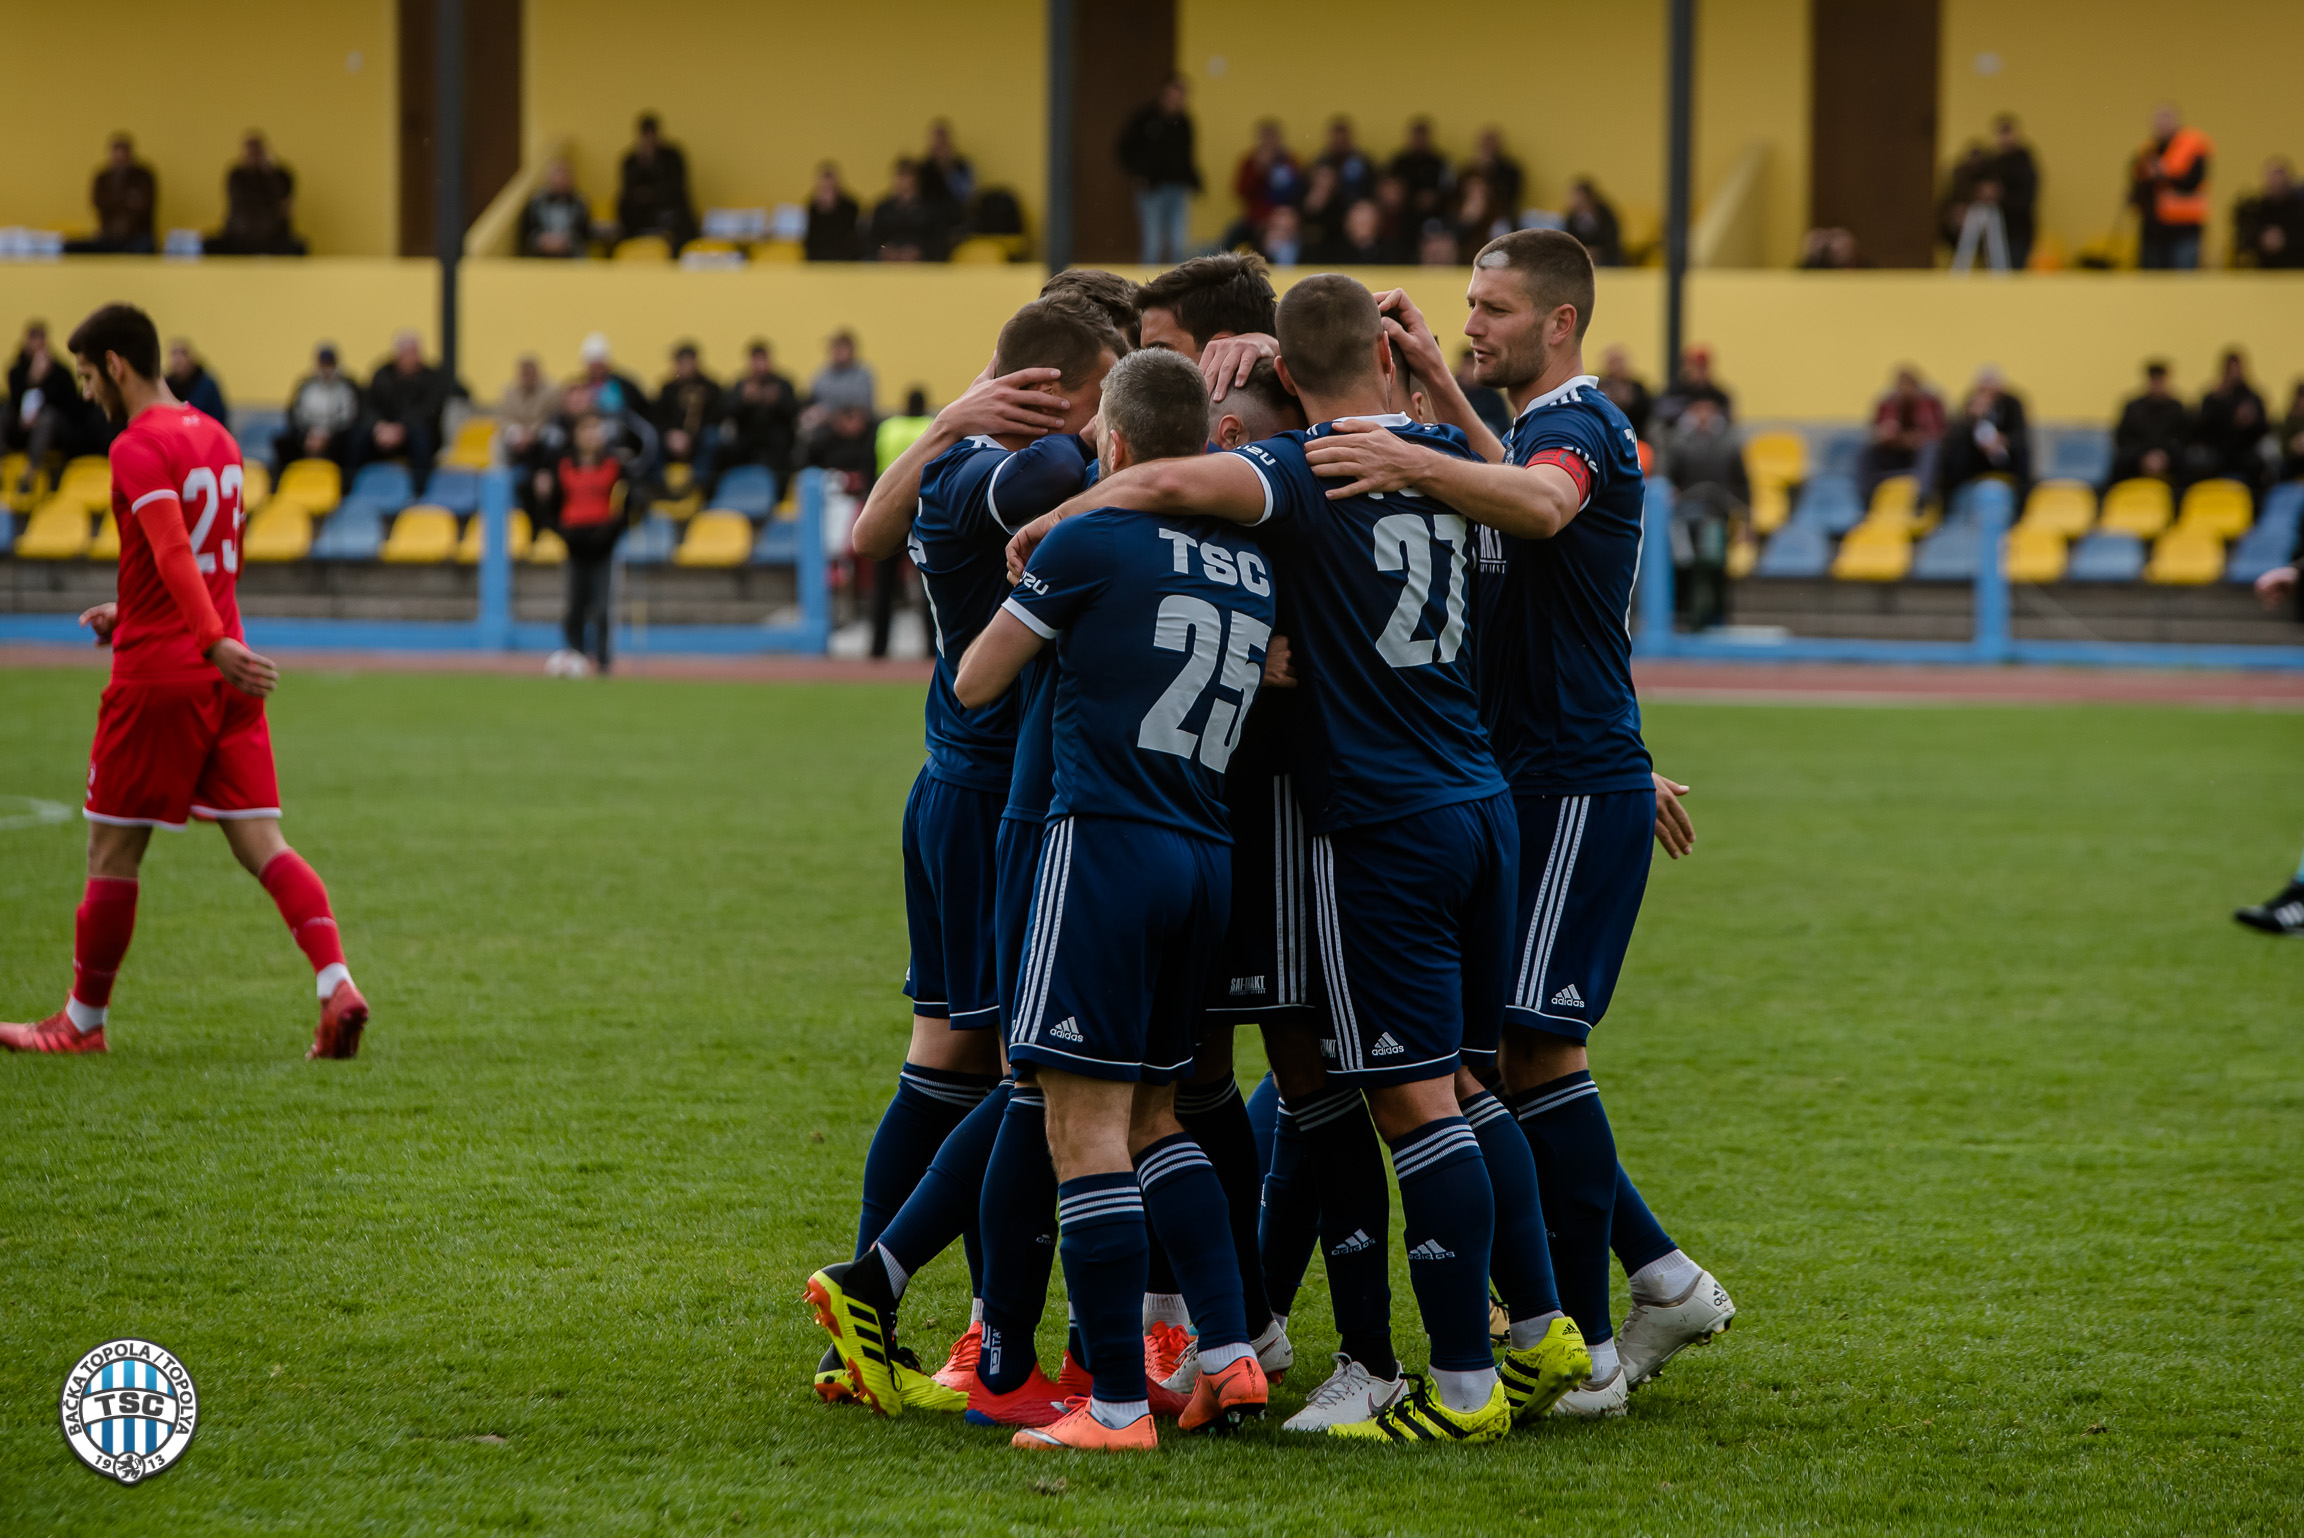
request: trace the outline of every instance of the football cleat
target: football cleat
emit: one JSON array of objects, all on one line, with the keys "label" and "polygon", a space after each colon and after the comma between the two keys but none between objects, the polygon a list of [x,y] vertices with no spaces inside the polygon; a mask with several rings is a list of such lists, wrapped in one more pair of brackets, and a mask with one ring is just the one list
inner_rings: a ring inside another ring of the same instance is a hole
[{"label": "football cleat", "polygon": [[804,1298],[814,1307],[817,1321],[828,1333],[848,1373],[851,1388],[863,1402],[882,1415],[899,1416],[906,1406],[895,1372],[893,1322],[872,1304],[855,1297],[842,1285],[856,1264],[881,1264],[876,1254],[868,1251],[864,1262],[847,1262],[828,1266],[811,1275],[804,1287]]},{"label": "football cleat", "polygon": [[1635,1297],[1616,1337],[1628,1388],[1635,1389],[1657,1377],[1666,1362],[1686,1347],[1704,1344],[1728,1330],[1737,1312],[1731,1298],[1710,1272],[1700,1270],[1696,1279],[1679,1299],[1663,1304],[1644,1303]]},{"label": "football cleat", "polygon": [[1171,1389],[1160,1383],[1146,1379],[1146,1397],[1152,1411],[1156,1416],[1179,1420],[1189,1406],[1191,1397],[1188,1392]]},{"label": "football cleat", "polygon": [[1418,1376],[1405,1394],[1372,1418],[1331,1425],[1327,1435],[1389,1443],[1484,1443],[1502,1440],[1512,1428],[1513,1415],[1501,1380],[1496,1384],[1486,1405],[1470,1413],[1451,1410],[1442,1402],[1430,1379]]},{"label": "football cleat", "polygon": [[[1145,1374],[1148,1382],[1167,1384],[1190,1359],[1196,1372],[1195,1340],[1189,1332],[1167,1321],[1156,1321],[1144,1332]],[[1192,1384],[1189,1378],[1177,1387],[1179,1393],[1188,1393]]]},{"label": "football cleat", "polygon": [[44,1053],[108,1053],[103,1025],[82,1034],[71,1022],[67,1014],[60,1011],[43,1021],[24,1024],[0,1024],[0,1046],[12,1051]]},{"label": "football cleat", "polygon": [[356,1056],[364,1027],[369,1018],[369,1006],[348,978],[339,983],[322,1006],[321,1019],[315,1030],[313,1042],[306,1059],[349,1059]]},{"label": "football cleat", "polygon": [[1303,1407],[1282,1426],[1285,1431],[1321,1433],[1337,1425],[1368,1420],[1397,1403],[1408,1390],[1404,1378],[1383,1379],[1375,1376],[1362,1364],[1340,1351],[1334,1354],[1335,1368],[1329,1378],[1313,1390]]},{"label": "football cleat", "polygon": [[893,1369],[899,1397],[907,1410],[947,1413],[959,1413],[965,1410],[969,1398],[964,1391],[949,1387],[928,1373],[917,1357],[909,1348],[898,1346],[892,1351]]},{"label": "football cleat", "polygon": [[1545,1336],[1533,1346],[1522,1350],[1505,1349],[1498,1371],[1516,1422],[1548,1413],[1563,1395],[1587,1379],[1593,1364],[1578,1327],[1564,1314],[1550,1322]]},{"label": "football cleat", "polygon": [[2304,934],[2304,879],[2292,880],[2281,893],[2264,903],[2241,908],[2235,911],[2234,918],[2244,925],[2269,933],[2283,935]]},{"label": "football cleat", "polygon": [[1152,1415],[1145,1414],[1120,1430],[1107,1427],[1095,1418],[1086,1400],[1082,1400],[1056,1421],[1043,1427],[1028,1427],[1015,1432],[1011,1445],[1022,1449],[1122,1451],[1153,1450],[1158,1444]]},{"label": "football cleat", "polygon": [[980,1320],[971,1323],[967,1332],[955,1342],[945,1363],[933,1376],[937,1382],[965,1396],[975,1379],[975,1372],[982,1345],[983,1326]]},{"label": "football cleat", "polygon": [[839,1355],[837,1347],[828,1346],[816,1369],[812,1383],[813,1389],[825,1404],[853,1403],[857,1402],[850,1384],[847,1370]]},{"label": "football cleat", "polygon": [[1275,1314],[1264,1331],[1252,1341],[1268,1384],[1280,1383],[1294,1363],[1293,1345],[1286,1332],[1286,1318]]},{"label": "football cleat", "polygon": [[1055,1381],[1056,1386],[1064,1397],[1087,1397],[1092,1391],[1092,1377],[1087,1368],[1079,1363],[1068,1350],[1062,1360],[1059,1374]]},{"label": "football cleat", "polygon": [[1553,1407],[1551,1414],[1590,1420],[1620,1418],[1626,1414],[1630,1383],[1621,1361],[1607,1379],[1597,1383],[1587,1380],[1560,1397]]},{"label": "football cleat", "polygon": [[990,1426],[1033,1427],[1051,1425],[1068,1413],[1068,1396],[1060,1380],[1052,1383],[1035,1363],[1024,1382],[1007,1393],[995,1393],[978,1378],[974,1380],[966,1396],[966,1419],[972,1424]]},{"label": "football cleat", "polygon": [[1217,1435],[1236,1430],[1246,1418],[1262,1418],[1268,1402],[1269,1386],[1257,1358],[1253,1354],[1240,1358],[1218,1371],[1198,1373],[1189,1403],[1178,1419],[1181,1430],[1194,1431],[1205,1427]]}]

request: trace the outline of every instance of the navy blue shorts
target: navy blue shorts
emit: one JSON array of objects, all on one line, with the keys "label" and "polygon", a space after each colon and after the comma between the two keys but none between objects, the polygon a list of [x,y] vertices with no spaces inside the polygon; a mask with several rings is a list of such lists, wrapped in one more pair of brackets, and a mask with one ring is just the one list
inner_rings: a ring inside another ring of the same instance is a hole
[{"label": "navy blue shorts", "polygon": [[1226,923],[1230,876],[1229,849],[1221,843],[1146,823],[1114,818],[1066,817],[1052,820],[1045,829],[1015,1023],[1008,1039],[1011,1060],[1104,1079],[1165,1084],[1189,1075],[1209,965]]},{"label": "navy blue shorts", "polygon": [[1317,1023],[1318,998],[1310,899],[1310,834],[1289,775],[1255,775],[1243,783],[1226,782],[1231,834],[1231,916],[1211,975],[1206,1017],[1212,1025]]},{"label": "navy blue shorts", "polygon": [[1656,794],[1652,789],[1565,796],[1515,797],[1523,852],[1515,926],[1513,986],[1505,1017],[1513,1023],[1582,1043],[1606,1012],[1633,932],[1652,858]]},{"label": "navy blue shorts", "polygon": [[918,1016],[947,1019],[955,1030],[996,1026],[999,1012],[993,892],[995,845],[1006,793],[975,790],[940,779],[924,768],[908,797],[903,824],[906,905],[911,953],[904,989]]},{"label": "navy blue shorts", "polygon": [[1328,1008],[1326,1054],[1330,1077],[1361,1087],[1413,1082],[1453,1074],[1465,1058],[1477,1069],[1494,1058],[1509,975],[1512,902],[1517,878],[1519,835],[1509,796],[1500,794],[1314,838],[1313,857],[1316,915]]},{"label": "navy blue shorts", "polygon": [[1003,1028],[1013,1028],[1017,990],[1030,923],[1033,887],[1043,842],[1044,821],[1003,817],[996,833],[995,910],[996,976]]}]

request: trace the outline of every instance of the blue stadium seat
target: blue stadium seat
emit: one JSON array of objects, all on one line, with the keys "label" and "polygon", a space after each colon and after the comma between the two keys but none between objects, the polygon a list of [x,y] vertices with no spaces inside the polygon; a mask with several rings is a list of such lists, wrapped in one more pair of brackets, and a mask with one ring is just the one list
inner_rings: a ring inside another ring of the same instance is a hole
[{"label": "blue stadium seat", "polygon": [[679,526],[663,515],[653,515],[626,534],[617,547],[617,557],[628,565],[656,565],[668,562],[677,546],[679,538]]},{"label": "blue stadium seat", "polygon": [[457,467],[443,467],[435,469],[425,488],[424,501],[443,508],[461,517],[478,511],[480,490],[479,474],[473,470]]},{"label": "blue stadium seat", "polygon": [[2045,439],[2039,446],[2037,475],[2043,479],[2074,479],[2100,486],[2109,478],[2112,454],[2111,434],[2106,430],[2092,426],[2038,430],[2037,437]]},{"label": "blue stadium seat", "polygon": [[1811,476],[1855,477],[1863,448],[1868,440],[1868,433],[1864,429],[1831,428],[1818,431],[1811,437]]},{"label": "blue stadium seat", "polygon": [[761,528],[751,554],[751,562],[756,565],[791,565],[797,561],[799,545],[797,524],[771,521]]},{"label": "blue stadium seat", "polygon": [[722,476],[710,502],[712,506],[744,513],[755,520],[768,518],[775,504],[777,488],[773,474],[764,466],[747,464],[733,467]]},{"label": "blue stadium seat", "polygon": [[2132,582],[2141,579],[2146,560],[2146,543],[2133,535],[2098,531],[2084,537],[2073,546],[2065,580],[2080,582]]},{"label": "blue stadium seat", "polygon": [[1761,577],[1788,578],[1819,578],[1826,574],[1832,558],[1832,540],[1820,523],[1796,520],[1777,530],[1759,557],[1754,574]]},{"label": "blue stadium seat", "polygon": [[351,483],[348,496],[376,504],[388,511],[397,512],[415,499],[409,469],[405,464],[395,461],[381,461],[362,466]]},{"label": "blue stadium seat", "polygon": [[1955,519],[1973,519],[1979,516],[1987,506],[1998,504],[2004,524],[2012,524],[2016,517],[2016,502],[2014,488],[2006,482],[1995,479],[1978,479],[1967,482],[1956,488],[1951,499],[1950,516]]},{"label": "blue stadium seat", "polygon": [[312,542],[309,558],[320,561],[364,561],[376,559],[385,537],[385,511],[372,501],[352,500],[345,503],[323,521]]},{"label": "blue stadium seat", "polygon": [[1968,514],[1948,521],[1934,533],[1920,543],[1915,552],[1909,576],[1920,580],[1973,582],[1976,578],[1981,544],[1980,528],[1973,514]]},{"label": "blue stadium seat", "polygon": [[0,554],[4,554],[12,550],[15,536],[15,515],[4,507],[0,507]]},{"label": "blue stadium seat", "polygon": [[286,428],[286,413],[279,410],[240,407],[233,411],[233,432],[241,447],[244,459],[260,462],[277,471],[276,452],[277,439]]},{"label": "blue stadium seat", "polygon": [[2265,497],[2256,523],[2231,547],[2224,575],[2228,582],[2250,584],[2267,571],[2288,563],[2296,548],[2300,520],[2304,522],[2304,482],[2290,482],[2277,486]]},{"label": "blue stadium seat", "polygon": [[1865,510],[1858,497],[1856,483],[1851,475],[1816,475],[1804,484],[1792,522],[1812,526],[1833,537],[1844,534],[1863,520]]}]

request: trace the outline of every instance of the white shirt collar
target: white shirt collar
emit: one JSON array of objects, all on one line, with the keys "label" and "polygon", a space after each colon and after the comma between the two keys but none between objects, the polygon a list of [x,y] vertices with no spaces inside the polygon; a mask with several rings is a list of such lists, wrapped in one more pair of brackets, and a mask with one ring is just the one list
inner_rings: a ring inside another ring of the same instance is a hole
[{"label": "white shirt collar", "polygon": [[1560,403],[1576,391],[1586,387],[1597,388],[1599,381],[1596,375],[1584,374],[1573,377],[1551,391],[1532,400],[1515,418],[1515,425],[1537,409]]}]

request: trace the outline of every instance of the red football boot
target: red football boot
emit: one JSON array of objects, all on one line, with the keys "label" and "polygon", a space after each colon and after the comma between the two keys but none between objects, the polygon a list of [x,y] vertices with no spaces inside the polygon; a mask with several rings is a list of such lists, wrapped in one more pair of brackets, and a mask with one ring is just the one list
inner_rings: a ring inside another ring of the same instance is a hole
[{"label": "red football boot", "polygon": [[1063,1358],[1059,1374],[1054,1384],[1064,1398],[1088,1396],[1092,1391],[1092,1374],[1067,1351]]},{"label": "red football boot", "polygon": [[1144,1333],[1145,1373],[1148,1380],[1154,1383],[1163,1383],[1174,1376],[1182,1359],[1194,1342],[1194,1337],[1187,1331],[1167,1321],[1156,1321]]},{"label": "red football boot", "polygon": [[996,1394],[972,1373],[968,1388],[967,1420],[972,1424],[992,1426],[1035,1427],[1051,1425],[1067,1413],[1067,1394],[1060,1384],[1050,1381],[1036,1363],[1023,1383],[1007,1393]]},{"label": "red football boot", "polygon": [[74,1027],[66,1013],[61,1011],[36,1024],[0,1024],[0,1046],[12,1051],[52,1053],[106,1053],[108,1049],[103,1025],[84,1033]]},{"label": "red football boot", "polygon": [[324,1004],[307,1059],[350,1059],[356,1056],[364,1027],[369,1017],[369,1007],[352,982],[348,979],[339,983]]},{"label": "red football boot", "polygon": [[1151,1410],[1157,1416],[1174,1419],[1182,1417],[1191,1403],[1191,1395],[1168,1388],[1160,1382],[1146,1378],[1146,1397]]},{"label": "red football boot", "polygon": [[936,1382],[957,1392],[970,1393],[975,1382],[976,1368],[982,1347],[983,1324],[976,1320],[954,1344],[946,1362],[933,1376]]}]

